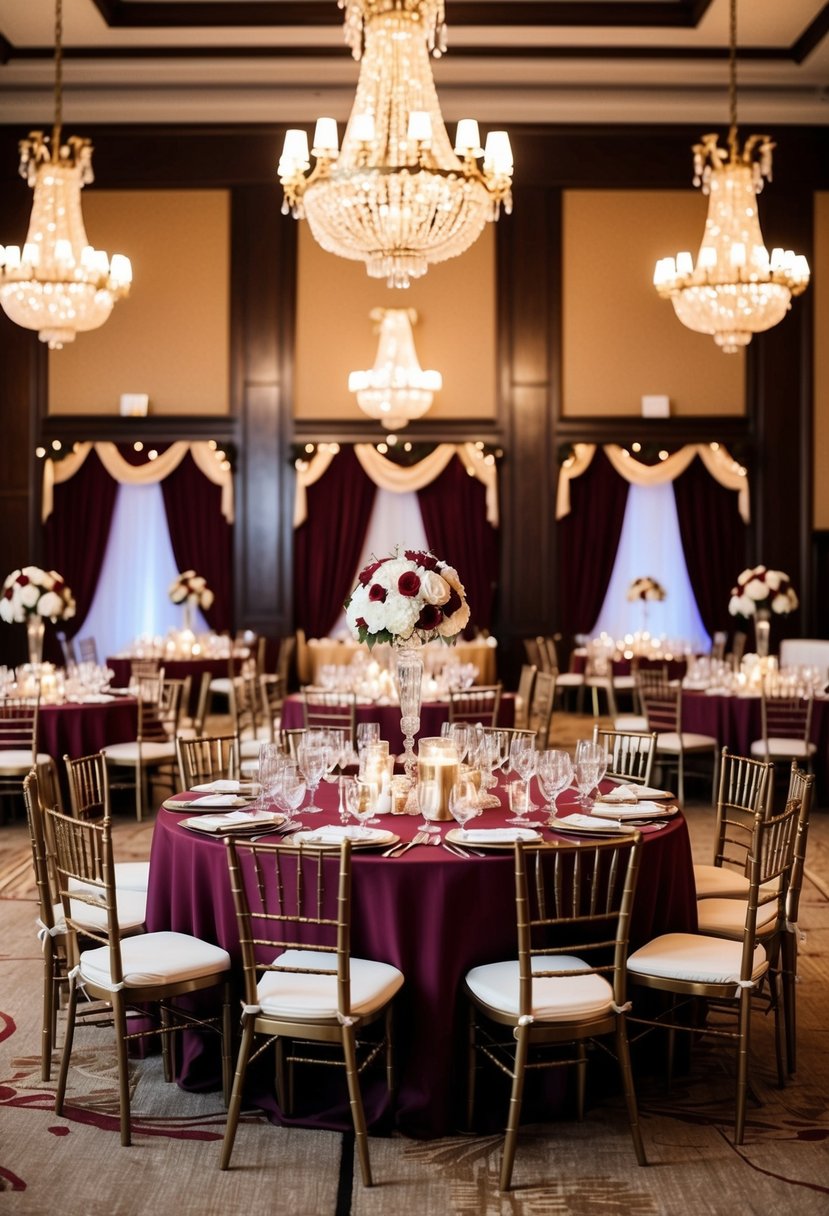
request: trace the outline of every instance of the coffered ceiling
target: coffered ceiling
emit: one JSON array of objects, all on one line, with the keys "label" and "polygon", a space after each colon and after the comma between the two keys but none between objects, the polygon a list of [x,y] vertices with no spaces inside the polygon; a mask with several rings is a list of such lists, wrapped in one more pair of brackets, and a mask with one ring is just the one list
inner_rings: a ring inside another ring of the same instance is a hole
[{"label": "coffered ceiling", "polygon": [[[486,122],[605,123],[726,122],[728,0],[446,0],[450,52],[435,65],[435,76],[446,119],[472,114]],[[342,13],[335,0],[64,0],[65,108],[67,122],[310,122],[322,111],[343,120],[349,112],[358,70],[342,40]],[[819,0],[738,0],[740,121],[755,124],[826,124],[829,120],[829,4]],[[51,0],[0,0],[0,123],[49,123],[52,111],[54,5]]]}]

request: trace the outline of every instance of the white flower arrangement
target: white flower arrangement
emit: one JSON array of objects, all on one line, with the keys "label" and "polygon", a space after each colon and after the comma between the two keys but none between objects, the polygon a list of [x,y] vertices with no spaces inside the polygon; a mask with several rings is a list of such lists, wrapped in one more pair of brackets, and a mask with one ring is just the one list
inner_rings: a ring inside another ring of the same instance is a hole
[{"label": "white flower arrangement", "polygon": [[646,576],[635,579],[630,585],[627,592],[627,600],[633,602],[637,600],[648,601],[664,601],[668,595],[665,589],[656,579]]},{"label": "white flower arrangement", "polygon": [[182,604],[186,602],[202,610],[209,609],[214,602],[214,593],[207,586],[205,579],[193,570],[188,570],[179,574],[169,589],[169,597],[174,604]]},{"label": "white flower arrangement", "polygon": [[762,565],[744,570],[738,577],[737,584],[732,590],[728,608],[730,615],[747,618],[756,615],[759,610],[771,611],[776,614],[787,614],[799,607],[799,601],[788,575],[781,571],[768,569]]},{"label": "white flower arrangement", "polygon": [[347,622],[355,638],[371,647],[378,642],[400,645],[441,639],[450,644],[469,622],[470,610],[457,571],[431,554],[415,550],[405,550],[401,557],[398,553],[372,562],[360,572],[357,585],[345,604]]},{"label": "white flower arrangement", "polygon": [[27,566],[14,571],[6,578],[0,599],[0,618],[9,623],[23,622],[33,616],[48,617],[53,621],[70,618],[75,615],[76,603],[71,591],[57,571],[46,571],[38,567]]}]

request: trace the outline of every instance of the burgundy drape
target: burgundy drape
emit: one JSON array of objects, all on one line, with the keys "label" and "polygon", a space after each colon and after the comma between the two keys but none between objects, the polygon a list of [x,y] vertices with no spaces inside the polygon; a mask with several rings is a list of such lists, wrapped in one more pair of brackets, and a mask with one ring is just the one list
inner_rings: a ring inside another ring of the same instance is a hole
[{"label": "burgundy drape", "polygon": [[294,560],[295,618],[297,626],[303,629],[308,637],[326,637],[333,627],[349,594],[368,528],[377,488],[361,467],[352,447],[343,446],[334,457],[324,475],[307,490],[307,519],[295,532]]},{"label": "burgundy drape", "polygon": [[477,478],[469,476],[461,460],[454,455],[446,468],[432,483],[418,491],[418,498],[429,547],[438,557],[456,568],[465,587],[471,612],[470,629],[487,630],[491,629],[498,572],[498,533],[488,521],[486,511],[486,488]]},{"label": "burgundy drape", "polygon": [[587,471],[570,482],[571,511],[559,523],[559,582],[562,632],[568,634],[587,633],[593,628],[602,606],[613,570],[623,524],[629,485],[615,470],[601,449],[597,449]]},{"label": "burgundy drape", "polygon": [[730,593],[738,575],[745,566],[747,528],[738,512],[738,493],[721,486],[709,473],[697,455],[682,475],[673,481],[681,538],[688,572],[702,620],[709,635],[717,630],[733,628],[735,621],[727,612]]},{"label": "burgundy drape", "polygon": [[233,620],[233,592],[232,575],[233,529],[221,512],[222,489],[207,478],[199,469],[188,451],[177,468],[161,482],[172,547],[179,571],[192,569],[202,576],[214,594],[213,605],[203,613],[211,628],[217,631],[231,629]]},{"label": "burgundy drape", "polygon": [[107,547],[118,488],[118,483],[106,472],[93,448],[76,474],[67,481],[54,486],[52,512],[44,527],[44,546],[46,566],[60,573],[74,594],[76,601],[76,613],[74,617],[58,624],[57,628],[71,638],[81,630],[93,600]]}]

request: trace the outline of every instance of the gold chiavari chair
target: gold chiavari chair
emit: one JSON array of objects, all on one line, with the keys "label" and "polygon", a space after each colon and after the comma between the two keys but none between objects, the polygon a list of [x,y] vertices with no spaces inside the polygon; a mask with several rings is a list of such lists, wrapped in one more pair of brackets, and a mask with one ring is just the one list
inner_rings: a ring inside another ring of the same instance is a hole
[{"label": "gold chiavari chair", "polygon": [[136,740],[107,746],[103,751],[109,768],[133,771],[137,820],[142,820],[149,801],[149,785],[151,776],[161,777],[174,792],[177,773],[175,740],[179,720],[183,681],[164,679],[156,696],[156,680],[142,681],[138,694],[138,723]]},{"label": "gold chiavari chair", "polygon": [[521,670],[515,700],[515,725],[519,728],[526,728],[528,720],[530,707],[538,668],[532,664],[523,664]]},{"label": "gold chiavari chair", "polygon": [[[121,1145],[131,1144],[128,1042],[137,1035],[159,1034],[163,1042],[166,1079],[172,1079],[170,1036],[183,1025],[215,1028],[215,1021],[199,1018],[176,1005],[177,998],[211,988],[221,988],[223,995],[221,1024],[223,1072],[226,1101],[230,1078],[230,996],[228,980],[231,959],[225,950],[192,936],[174,932],[154,932],[121,939],[112,847],[111,820],[83,821],[47,809],[46,816],[52,827],[67,937],[69,984],[66,1030],[55,1102],[55,1113],[63,1113],[74,1035],[79,987],[90,999],[104,1002],[111,1009],[111,1026],[115,1028],[118,1068]],[[128,1028],[128,1012],[153,1004],[160,1007],[160,1026],[145,1031]],[[104,917],[106,932],[93,933],[78,916],[77,908],[91,907]],[[82,949],[78,934],[95,939],[99,946]]]},{"label": "gold chiavari chair", "polygon": [[[312,1043],[338,1045],[342,1052],[357,1149],[364,1185],[373,1185],[360,1086],[358,1056],[364,1028],[382,1021],[383,1036],[366,1047],[363,1068],[383,1053],[389,1090],[394,1090],[392,1051],[392,1000],[403,983],[403,974],[389,964],[352,957],[350,945],[351,905],[351,846],[346,839],[339,848],[303,850],[299,845],[253,843],[231,838],[226,841],[231,884],[239,929],[245,988],[241,1040],[220,1166],[227,1170],[234,1144],[247,1065],[256,1035],[277,1041],[276,1077],[278,1100],[288,1114],[293,1106],[294,1064],[308,1061]],[[302,1042],[297,1053],[292,1040]]]},{"label": "gold chiavari chair", "polygon": [[773,761],[779,760],[804,762],[810,772],[817,748],[810,738],[813,703],[813,696],[811,692],[806,696],[773,695],[763,692],[761,700],[761,738],[751,743],[751,756]]},{"label": "gold chiavari chair", "polygon": [[257,679],[252,674],[233,677],[230,688],[230,709],[234,732],[237,738],[240,766],[243,773],[253,770],[254,761],[258,761],[260,743],[270,741],[271,737],[269,729],[262,716]]},{"label": "gold chiavari chair", "polygon": [[305,727],[301,728],[294,728],[282,729],[279,733],[279,741],[283,752],[293,760],[298,760],[299,749],[306,734]]},{"label": "gold chiavari chair", "polygon": [[319,689],[306,686],[302,694],[304,729],[340,729],[348,731],[352,746],[354,745],[356,712],[356,694],[344,692]]},{"label": "gold chiavari chair", "polygon": [[448,706],[448,719],[450,723],[464,722],[474,725],[479,723],[486,727],[494,727],[497,723],[502,691],[502,684],[492,685],[478,685],[464,690],[450,691]]},{"label": "gold chiavari chair", "polygon": [[176,747],[180,782],[182,790],[192,790],[198,785],[220,780],[231,780],[238,777],[239,766],[237,737],[233,735],[205,736],[194,738],[176,737]]},{"label": "gold chiavari chair", "polygon": [[259,676],[259,686],[262,717],[269,732],[271,741],[277,743],[281,725],[282,713],[285,695],[285,682],[282,676],[265,673]]},{"label": "gold chiavari chair", "polygon": [[[802,807],[792,800],[780,816],[766,816],[761,811],[755,816],[748,862],[749,886],[747,900],[701,900],[698,906],[732,904],[737,908],[733,937],[709,932],[664,934],[635,951],[628,959],[628,974],[632,984],[665,993],[671,998],[670,1008],[650,1018],[632,1015],[629,1021],[649,1029],[668,1029],[669,1054],[676,1030],[721,1038],[736,1046],[737,1073],[734,1138],[737,1145],[744,1141],[752,1003],[761,999],[774,1010],[778,1068],[782,1085],[783,1020],[778,978],[771,968],[762,940],[769,939],[785,915],[795,836]],[[709,1016],[703,1025],[687,1016],[688,1006],[700,1000],[729,1019],[726,1026]]]},{"label": "gold chiavari chair", "polygon": [[535,734],[538,748],[544,749],[548,746],[552,723],[556,691],[557,677],[555,673],[539,672],[535,679],[532,698],[530,705],[528,719],[528,726]]},{"label": "gold chiavari chair", "polygon": [[10,697],[0,698],[0,798],[12,795],[19,798],[22,792],[23,780],[32,768],[36,770],[44,792],[53,803],[60,804],[60,791],[55,763],[49,753],[38,751],[39,696],[33,699]]},{"label": "gold chiavari chair", "polygon": [[[526,1069],[572,1064],[576,1069],[579,1118],[583,1117],[587,1062],[586,1045],[592,1040],[613,1036],[622,1079],[631,1133],[638,1162],[646,1165],[630,1065],[627,1031],[626,961],[630,916],[639,864],[641,836],[637,833],[613,841],[554,844],[515,844],[515,901],[518,948],[517,958],[476,967],[467,973],[463,987],[469,1010],[468,1081],[468,1123],[474,1118],[476,1060],[480,1054],[511,1077],[511,1094],[500,1177],[500,1191],[510,1189]],[[570,1045],[574,1053],[565,1060],[543,1052],[552,1045]],[[510,1041],[504,1041],[503,1028],[510,1030]]]},{"label": "gold chiavari chair", "polygon": [[799,909],[803,880],[810,821],[814,798],[814,776],[804,773],[793,761],[788,792],[788,801],[801,801],[801,814],[795,839],[793,861],[787,898],[785,924],[781,926],[780,939],[780,967],[786,1031],[786,1059],[787,1069],[790,1074],[796,1072],[796,1043],[797,1021],[796,1007],[798,954],[801,934],[798,924]]},{"label": "gold chiavari chair", "polygon": [[[78,819],[100,821],[111,816],[111,807],[109,777],[105,755],[101,752],[84,757],[74,758],[63,755],[70,797],[71,814]],[[116,886],[120,889],[147,893],[149,881],[149,860],[143,861],[115,863]]]},{"label": "gold chiavari chair", "polygon": [[712,864],[695,864],[694,871],[697,898],[747,898],[749,888],[748,865],[753,835],[755,817],[758,813],[764,816],[770,811],[772,763],[733,754],[724,748],[721,753]]},{"label": "gold chiavari chair", "polygon": [[603,744],[609,758],[606,776],[628,784],[646,786],[650,785],[656,750],[657,735],[653,733],[628,732],[612,729],[604,729],[594,724],[593,742]]},{"label": "gold chiavari chair", "polygon": [[711,755],[713,764],[712,791],[712,803],[717,789],[719,744],[715,737],[683,731],[681,721],[682,705],[680,688],[670,688],[667,693],[651,693],[641,685],[641,697],[648,724],[648,731],[657,733],[657,764],[675,767],[677,772],[677,794],[680,807],[684,806],[685,791],[686,761],[687,756]]}]

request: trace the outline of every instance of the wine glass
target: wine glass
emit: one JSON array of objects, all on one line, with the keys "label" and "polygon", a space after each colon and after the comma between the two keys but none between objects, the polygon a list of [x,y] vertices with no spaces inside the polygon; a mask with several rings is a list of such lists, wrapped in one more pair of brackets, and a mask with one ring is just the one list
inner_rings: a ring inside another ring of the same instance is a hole
[{"label": "wine glass", "polygon": [[285,758],[280,751],[278,745],[270,742],[262,742],[259,749],[258,772],[259,793],[255,802],[248,807],[248,813],[255,814],[265,811],[269,802],[273,801],[273,791]]},{"label": "wine glass", "polygon": [[450,734],[454,741],[457,749],[459,763],[463,764],[466,760],[473,742],[474,733],[473,728],[469,723],[453,723]]},{"label": "wine glass", "polygon": [[509,784],[507,788],[510,810],[512,814],[507,818],[506,822],[523,827],[532,826],[533,822],[529,820],[528,816],[531,808],[528,804],[528,783],[516,781]]},{"label": "wine glass", "polygon": [[441,792],[439,780],[432,778],[422,779],[418,777],[417,788],[418,806],[424,822],[418,826],[418,831],[431,833],[436,830],[434,821],[430,816],[436,815],[439,811],[441,799]]},{"label": "wine glass", "polygon": [[296,761],[285,758],[282,764],[273,791],[274,800],[279,809],[288,816],[290,822],[304,800],[306,793],[306,785]]},{"label": "wine glass", "polygon": [[478,792],[471,778],[467,776],[461,776],[451,787],[448,804],[450,812],[459,826],[461,835],[466,837],[466,824],[471,819],[481,814],[481,808],[479,803]]},{"label": "wine glass", "polygon": [[358,834],[362,839],[370,835],[366,825],[377,820],[373,819],[374,808],[371,801],[369,787],[354,776],[350,776],[343,779],[343,791],[346,810],[351,817],[357,820],[360,826]]},{"label": "wine glass", "polygon": [[305,779],[311,799],[309,805],[304,808],[307,813],[312,814],[319,813],[322,808],[315,805],[314,799],[316,792],[326,768],[327,753],[324,745],[304,739],[297,751],[297,759],[299,767]]},{"label": "wine glass", "polygon": [[530,794],[530,781],[536,771],[537,761],[537,753],[534,746],[534,740],[528,736],[514,736],[510,746],[510,765],[525,785],[525,799],[527,812],[538,809]]},{"label": "wine glass", "polygon": [[362,755],[368,744],[379,742],[380,738],[380,726],[379,722],[359,722],[356,727],[356,741],[358,754]]},{"label": "wine glass", "polygon": [[555,816],[557,810],[556,801],[558,795],[571,783],[573,776],[573,765],[568,752],[558,749],[545,749],[539,753],[537,761],[536,777],[543,797],[550,807],[552,816]]}]

